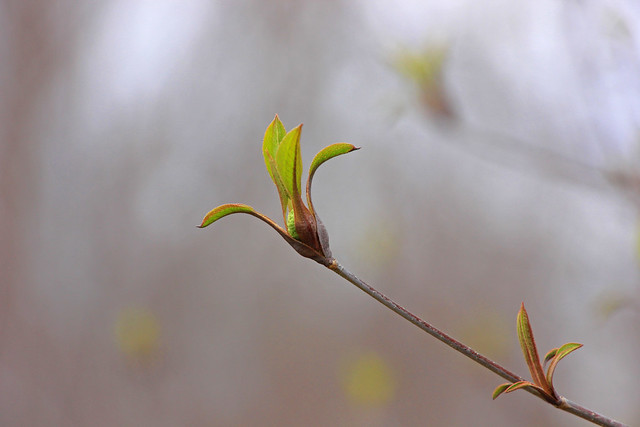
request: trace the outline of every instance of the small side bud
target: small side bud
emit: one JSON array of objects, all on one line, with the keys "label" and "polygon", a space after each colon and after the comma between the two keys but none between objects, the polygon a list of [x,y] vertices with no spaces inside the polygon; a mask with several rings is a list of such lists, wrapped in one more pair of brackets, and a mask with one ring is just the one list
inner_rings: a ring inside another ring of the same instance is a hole
[{"label": "small side bud", "polygon": [[295,227],[295,220],[294,211],[292,210],[288,212],[287,219],[287,230],[290,236],[298,240],[299,240],[299,237]]}]

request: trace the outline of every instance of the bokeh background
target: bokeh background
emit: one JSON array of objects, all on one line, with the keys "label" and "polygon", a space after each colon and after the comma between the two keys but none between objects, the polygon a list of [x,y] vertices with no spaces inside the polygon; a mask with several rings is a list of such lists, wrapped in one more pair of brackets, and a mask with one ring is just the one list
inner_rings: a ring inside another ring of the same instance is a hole
[{"label": "bokeh background", "polygon": [[99,2],[6,0],[0,2],[0,420],[2,426],[187,426],[420,426],[578,426],[586,423],[520,391],[491,401],[491,392],[503,380],[442,345],[322,267],[299,256],[272,230],[250,216],[234,215],[203,231],[195,228],[207,211],[224,202],[244,202],[279,220],[279,203],[261,156],[262,133],[277,112],[288,129],[304,121],[302,149],[305,166],[320,148],[337,141],[351,142],[363,149],[323,165],[316,176],[313,199],[330,233],[334,255],[349,269],[412,311],[523,376],[529,376],[516,338],[515,315],[525,301],[541,353],[572,340],[585,346],[562,362],[554,379],[561,395],[632,425],[640,422],[638,209],[640,205],[640,8],[634,0],[422,1],[234,1],[112,0]]}]

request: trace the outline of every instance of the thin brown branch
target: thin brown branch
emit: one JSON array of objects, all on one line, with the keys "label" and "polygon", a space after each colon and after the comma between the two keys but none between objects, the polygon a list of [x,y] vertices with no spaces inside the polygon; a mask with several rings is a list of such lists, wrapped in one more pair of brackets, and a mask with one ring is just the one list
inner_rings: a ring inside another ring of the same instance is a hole
[{"label": "thin brown branch", "polygon": [[[397,314],[442,342],[510,382],[524,381],[524,379],[484,356],[431,325],[398,304],[363,281],[347,270],[333,258],[325,258],[319,262],[339,275]],[[554,402],[550,402],[538,391],[527,386],[524,390],[565,411],[598,425],[612,427],[625,427],[625,425],[619,422],[581,406],[561,396]]]}]

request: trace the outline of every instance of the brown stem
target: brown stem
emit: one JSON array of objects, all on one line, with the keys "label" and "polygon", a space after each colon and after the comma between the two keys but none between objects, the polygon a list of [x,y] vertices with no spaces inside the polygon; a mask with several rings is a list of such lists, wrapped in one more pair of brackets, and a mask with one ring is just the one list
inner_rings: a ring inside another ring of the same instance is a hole
[{"label": "brown stem", "polygon": [[[524,381],[524,379],[484,356],[416,316],[348,271],[333,258],[324,258],[319,262],[339,275],[397,314],[442,342],[510,382]],[[526,386],[525,390],[563,410],[598,425],[614,427],[624,427],[625,425],[581,406],[561,397],[555,402],[550,402],[539,391]]]}]

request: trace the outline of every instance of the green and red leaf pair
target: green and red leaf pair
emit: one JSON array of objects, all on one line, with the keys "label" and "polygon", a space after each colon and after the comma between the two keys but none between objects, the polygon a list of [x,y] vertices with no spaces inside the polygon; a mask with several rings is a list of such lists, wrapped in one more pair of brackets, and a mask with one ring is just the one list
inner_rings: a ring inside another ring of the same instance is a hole
[{"label": "green and red leaf pair", "polygon": [[266,222],[280,234],[298,253],[306,257],[321,261],[331,256],[326,231],[313,207],[310,193],[313,176],[320,165],[331,158],[359,149],[360,148],[346,143],[337,143],[326,147],[317,154],[312,161],[306,186],[306,195],[308,207],[304,204],[301,194],[301,185],[302,165],[300,144],[301,124],[288,132],[277,115],[267,128],[264,136],[262,149],[267,170],[278,191],[285,228],[280,227],[274,221],[245,204],[228,204],[217,207],[207,214],[199,227],[203,228],[223,217],[235,213],[248,213]]},{"label": "green and red leaf pair", "polygon": [[574,343],[568,343],[547,353],[544,360],[544,365],[549,364],[546,374],[540,361],[528,316],[523,303],[522,304],[517,317],[517,329],[519,341],[527,364],[531,374],[533,381],[528,381],[524,380],[511,383],[502,384],[495,389],[493,393],[493,400],[504,393],[508,393],[523,388],[529,387],[537,390],[543,398],[553,404],[559,401],[553,385],[553,375],[558,362],[567,355],[582,346],[582,344]]}]

